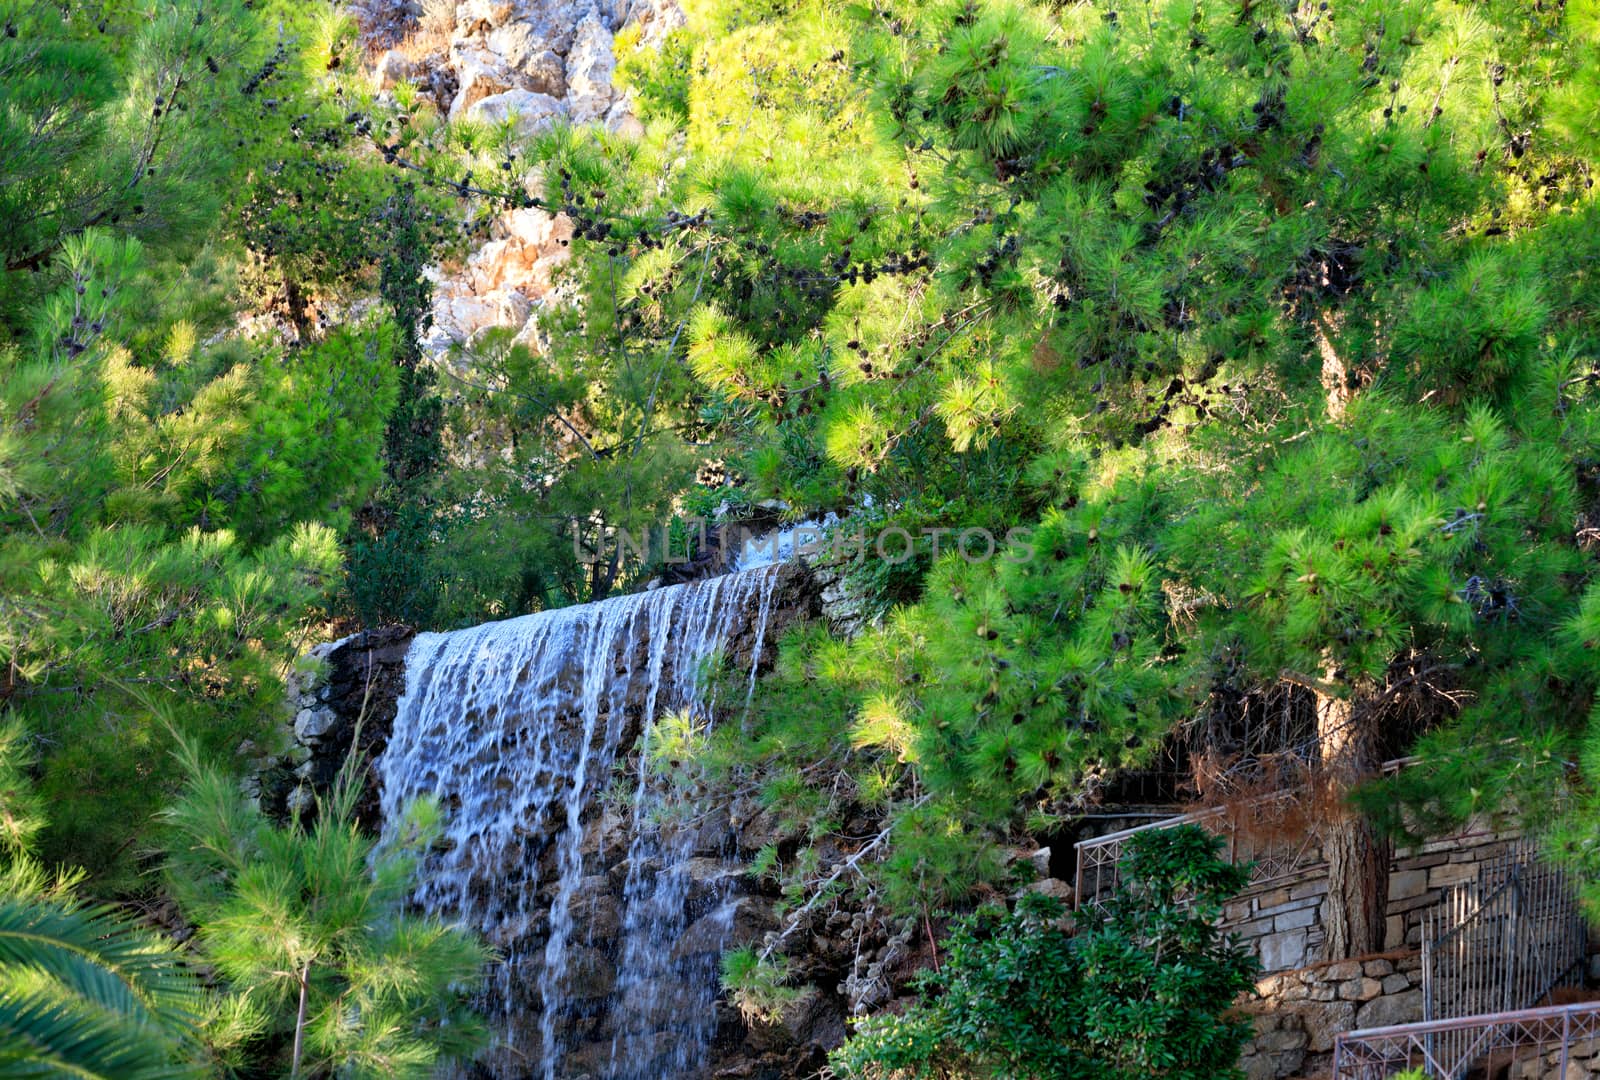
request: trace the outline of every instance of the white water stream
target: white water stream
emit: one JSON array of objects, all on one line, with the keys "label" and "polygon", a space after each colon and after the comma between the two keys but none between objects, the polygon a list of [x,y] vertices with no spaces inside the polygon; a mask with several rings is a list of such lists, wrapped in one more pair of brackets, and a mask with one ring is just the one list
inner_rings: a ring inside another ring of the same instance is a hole
[{"label": "white water stream", "polygon": [[[709,721],[713,706],[702,678],[707,662],[739,639],[747,643],[752,687],[781,569],[770,566],[448,633],[418,635],[407,654],[405,691],[379,768],[384,819],[393,822],[408,801],[435,795],[447,811],[444,844],[426,863],[414,897],[426,909],[479,929],[501,953],[488,996],[492,1014],[531,1078],[561,1080],[580,1072],[567,1064],[571,1026],[592,1018],[593,1007],[570,993],[577,955],[590,953],[587,928],[576,921],[573,901],[586,874],[597,873],[584,837],[600,814],[600,797],[635,732],[647,741],[657,718],[682,709]],[[611,945],[616,982],[608,1000],[609,1058],[580,1070],[610,1080],[653,1080],[690,1074],[702,1060],[715,1026],[715,966],[686,964],[673,950],[686,925],[688,841],[662,840],[652,825],[652,795],[642,755],[631,809],[620,941]],[[537,1045],[516,1046],[519,1013],[538,1008]]]}]

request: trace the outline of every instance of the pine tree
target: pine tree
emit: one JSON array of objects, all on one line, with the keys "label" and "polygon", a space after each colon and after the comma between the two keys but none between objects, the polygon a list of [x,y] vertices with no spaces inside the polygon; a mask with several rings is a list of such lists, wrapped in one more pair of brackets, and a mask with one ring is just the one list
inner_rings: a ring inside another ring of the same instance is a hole
[{"label": "pine tree", "polygon": [[334,585],[340,559],[334,530],[378,476],[378,438],[394,394],[386,330],[343,330],[292,355],[230,342],[197,348],[195,327],[177,311],[153,334],[137,318],[147,294],[151,256],[138,241],[93,230],[68,240],[56,265],[61,284],[38,306],[32,341],[0,351],[0,579],[3,583],[0,700],[46,747],[41,788],[54,807],[42,847],[46,856],[116,877],[130,872],[138,838],[149,828],[149,792],[175,780],[154,735],[160,727],[139,694],[180,692],[185,719],[211,752],[232,753],[241,741],[265,738],[276,724],[278,676],[316,603]]},{"label": "pine tree", "polygon": [[254,54],[259,25],[244,4],[228,0],[199,3],[140,3],[108,9],[27,1],[7,5],[0,45],[0,198],[0,250],[7,293],[18,286],[17,272],[45,269],[68,240],[95,226],[154,241],[193,240],[219,208],[232,160],[228,135],[238,111],[239,64]]},{"label": "pine tree", "polygon": [[[1594,131],[1573,104],[1594,83],[1593,4],[1542,12],[1503,2],[1471,9],[1419,0],[1397,4],[1047,9],[1023,3],[693,8],[686,39],[624,63],[654,113],[643,150],[629,156],[556,148],[553,158],[587,267],[626,264],[650,289],[618,296],[621,319],[692,306],[680,348],[734,464],[732,500],[780,497],[798,514],[850,506],[864,525],[1033,527],[1048,564],[968,566],[921,548],[904,573],[863,568],[857,580],[887,602],[921,601],[838,664],[820,654],[796,662],[830,672],[858,719],[858,747],[836,753],[855,772],[892,760],[945,796],[967,844],[1027,806],[1068,813],[1116,770],[1152,755],[1179,717],[1216,707],[1215,688],[1309,694],[1324,723],[1305,751],[1332,808],[1327,841],[1350,893],[1336,899],[1334,952],[1378,948],[1383,839],[1374,830],[1462,800],[1433,781],[1488,729],[1532,736],[1534,750],[1472,761],[1477,792],[1528,795],[1512,771],[1540,769],[1592,696],[1592,678],[1555,639],[1593,571],[1573,530],[1594,504],[1585,479],[1594,419],[1592,253]],[[1421,728],[1438,762],[1381,794],[1371,786],[1380,757],[1404,752]],[[689,162],[653,189],[655,147]],[[793,731],[776,699],[761,720],[776,737]],[[807,750],[762,750],[784,776]]]},{"label": "pine tree", "polygon": [[235,1058],[274,1064],[292,1077],[329,1072],[356,1077],[430,1077],[440,1062],[468,1057],[483,1043],[483,1028],[465,1002],[488,960],[488,950],[466,931],[406,910],[419,853],[438,835],[438,807],[415,805],[382,847],[355,824],[355,806],[364,782],[352,757],[332,790],[317,803],[315,819],[278,827],[242,797],[236,780],[203,763],[194,744],[183,742],[178,752],[189,781],[182,797],[164,816],[173,833],[168,865],[168,884],[188,917],[198,921],[201,947],[243,1009],[230,1019],[229,1049]]}]

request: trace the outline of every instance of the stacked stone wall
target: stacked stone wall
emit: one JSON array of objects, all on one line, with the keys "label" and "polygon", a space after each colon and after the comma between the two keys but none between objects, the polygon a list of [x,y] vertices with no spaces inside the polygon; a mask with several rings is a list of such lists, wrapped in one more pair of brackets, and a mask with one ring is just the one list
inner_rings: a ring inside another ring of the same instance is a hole
[{"label": "stacked stone wall", "polygon": [[1421,963],[1417,951],[1398,951],[1364,958],[1323,963],[1264,976],[1257,984],[1255,996],[1240,1007],[1255,1024],[1256,1035],[1240,1062],[1250,1080],[1275,1080],[1328,1075],[1335,1035],[1352,1029],[1386,1026],[1422,1018]]},{"label": "stacked stone wall", "polygon": [[1323,927],[1328,888],[1326,868],[1312,851],[1304,860],[1309,868],[1295,875],[1253,888],[1229,903],[1224,912],[1225,926],[1256,952],[1264,970],[1255,996],[1240,1007],[1253,1018],[1258,1033],[1245,1054],[1244,1065],[1251,1080],[1276,1080],[1327,1075],[1335,1033],[1423,1020],[1420,954],[1424,913],[1436,906],[1447,888],[1477,878],[1483,868],[1506,854],[1516,835],[1475,826],[1460,833],[1395,850],[1390,863],[1386,920],[1386,952],[1354,960],[1328,961],[1323,954],[1326,936]]},{"label": "stacked stone wall", "polygon": [[[1324,909],[1328,887],[1326,867],[1313,851],[1302,860],[1308,867],[1297,874],[1251,888],[1229,903],[1224,910],[1225,926],[1253,948],[1267,973],[1308,967],[1324,961]],[[1515,834],[1472,828],[1452,836],[1432,839],[1414,847],[1397,849],[1391,857],[1386,915],[1385,950],[1420,949],[1423,914],[1438,903],[1446,888],[1476,878],[1485,866],[1506,854]]]}]

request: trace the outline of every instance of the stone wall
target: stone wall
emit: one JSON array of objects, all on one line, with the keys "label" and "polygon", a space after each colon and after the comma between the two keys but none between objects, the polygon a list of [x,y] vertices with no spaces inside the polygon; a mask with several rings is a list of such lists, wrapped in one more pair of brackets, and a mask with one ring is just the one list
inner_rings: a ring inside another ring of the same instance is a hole
[{"label": "stone wall", "polygon": [[1277,881],[1266,887],[1248,891],[1226,905],[1224,911],[1224,925],[1253,948],[1266,972],[1284,971],[1320,962],[1325,935],[1322,924],[1322,906],[1329,888],[1325,868],[1320,866],[1290,878]]},{"label": "stone wall", "polygon": [[1289,1077],[1326,1075],[1336,1034],[1350,1030],[1421,1020],[1422,1004],[1420,955],[1413,950],[1320,964],[1265,976],[1257,984],[1257,996],[1240,1007],[1253,1020],[1257,1034],[1240,1062],[1250,1080],[1278,1080]]},{"label": "stone wall", "polygon": [[[404,684],[404,662],[414,631],[402,625],[371,629],[334,642],[317,645],[301,658],[286,682],[286,753],[259,758],[245,788],[269,815],[281,820],[311,811],[317,795],[328,788],[358,741],[361,759],[370,764],[384,751]],[[370,774],[358,811],[362,825],[375,830],[378,824],[376,786]]]},{"label": "stone wall", "polygon": [[1333,963],[1324,959],[1323,907],[1328,885],[1325,866],[1311,852],[1306,871],[1249,891],[1227,904],[1224,923],[1256,951],[1265,973],[1257,986],[1257,996],[1240,1007],[1255,1020],[1257,1034],[1243,1061],[1250,1080],[1280,1080],[1291,1077],[1326,1075],[1335,1033],[1423,1020],[1420,952],[1423,914],[1438,903],[1445,888],[1477,878],[1482,867],[1505,854],[1516,837],[1484,828],[1470,828],[1464,832],[1395,851],[1390,864],[1385,953]]},{"label": "stone wall", "polygon": [[[1248,890],[1225,907],[1225,924],[1255,949],[1265,972],[1285,971],[1323,962],[1322,908],[1327,894],[1326,867],[1313,850],[1302,857],[1306,870]],[[1433,839],[1415,847],[1398,849],[1391,858],[1385,946],[1388,950],[1420,948],[1422,914],[1437,904],[1445,888],[1477,877],[1481,867],[1505,854],[1515,836],[1472,827],[1455,835]]]},{"label": "stone wall", "polygon": [[1424,913],[1438,903],[1444,890],[1454,885],[1476,879],[1484,865],[1506,854],[1516,834],[1493,831],[1487,828],[1474,828],[1454,836],[1430,840],[1417,847],[1398,851],[1392,861],[1389,880],[1385,948],[1420,947],[1422,935],[1421,925]]}]

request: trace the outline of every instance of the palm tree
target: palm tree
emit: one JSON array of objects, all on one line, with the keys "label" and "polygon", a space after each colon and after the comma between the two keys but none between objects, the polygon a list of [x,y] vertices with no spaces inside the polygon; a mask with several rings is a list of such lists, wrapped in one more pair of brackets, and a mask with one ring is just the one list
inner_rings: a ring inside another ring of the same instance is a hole
[{"label": "palm tree", "polygon": [[201,983],[170,943],[108,907],[85,907],[61,898],[15,895],[0,897],[0,1077],[76,1077],[85,1080],[161,1080],[204,1075],[198,1024],[204,999]]},{"label": "palm tree", "polygon": [[0,1077],[74,1077],[83,1080],[152,1080],[203,1075],[199,1026],[205,1000],[202,984],[173,944],[110,907],[89,907],[71,898],[79,874],[48,874],[30,855],[31,841],[44,823],[40,804],[26,777],[28,750],[21,727],[0,724]]}]

